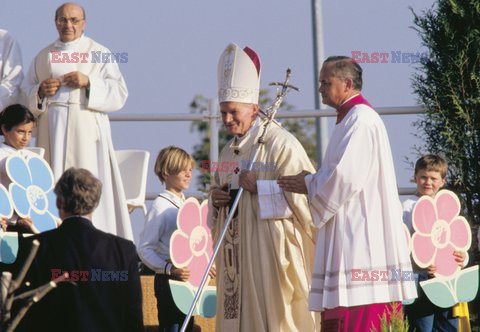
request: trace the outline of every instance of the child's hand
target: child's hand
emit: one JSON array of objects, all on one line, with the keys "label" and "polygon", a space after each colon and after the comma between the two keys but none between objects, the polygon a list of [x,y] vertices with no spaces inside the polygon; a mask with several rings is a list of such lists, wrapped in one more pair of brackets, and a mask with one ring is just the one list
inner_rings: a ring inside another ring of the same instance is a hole
[{"label": "child's hand", "polygon": [[17,226],[18,226],[23,230],[26,232],[36,234],[40,233],[39,232],[33,224],[32,220],[28,218],[21,218],[17,219]]},{"label": "child's hand", "polygon": [[183,281],[187,281],[190,275],[190,272],[188,268],[180,268],[172,267],[171,271],[171,275],[176,279]]},{"label": "child's hand", "polygon": [[428,274],[431,277],[435,277],[436,270],[436,266],[432,264],[433,265],[431,265],[427,268]]},{"label": "child's hand", "polygon": [[4,218],[2,218],[1,221],[1,228],[5,233],[7,230],[7,220]]},{"label": "child's hand", "polygon": [[213,265],[210,270],[209,272],[209,276],[212,278],[215,278],[216,276],[216,269],[215,265]]},{"label": "child's hand", "polygon": [[466,253],[462,251],[454,251],[453,255],[455,256],[455,260],[461,268],[462,267],[464,266],[464,262],[466,257]]}]

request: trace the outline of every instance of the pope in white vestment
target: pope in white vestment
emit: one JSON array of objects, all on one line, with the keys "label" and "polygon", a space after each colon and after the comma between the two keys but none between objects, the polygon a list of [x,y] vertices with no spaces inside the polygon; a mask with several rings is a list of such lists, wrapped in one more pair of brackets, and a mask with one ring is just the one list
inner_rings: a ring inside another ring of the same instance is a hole
[{"label": "pope in white vestment", "polygon": [[20,92],[20,86],[23,80],[22,61],[20,49],[16,42],[6,30],[0,29],[0,111],[1,111],[10,105],[19,102]]},{"label": "pope in white vestment", "polygon": [[[60,38],[42,50],[35,58],[22,87],[29,99],[29,108],[38,118],[37,146],[45,148],[45,158],[50,164],[57,180],[68,167],[86,168],[100,179],[103,185],[100,203],[93,215],[93,223],[98,229],[129,239],[133,238],[120,172],[115,156],[111,136],[111,131],[107,113],[117,111],[123,107],[128,95],[127,87],[117,64],[112,58],[95,59],[93,54],[111,54],[110,50],[82,34],[85,24],[83,8],[74,4],[64,4],[56,11],[56,23]],[[71,62],[66,61],[58,63],[51,59],[67,59]]]},{"label": "pope in white vestment", "polygon": [[[258,94],[260,70],[259,59],[250,48],[243,50],[234,44],[230,44],[222,55],[218,67],[220,108],[223,122],[230,134],[235,136],[221,151],[217,170],[215,174],[209,201],[209,226],[213,229],[215,242],[225,223],[233,197],[226,192],[227,188],[234,193],[241,185],[245,190],[239,202],[238,209],[231,223],[216,260],[217,280],[217,298],[216,331],[314,331],[316,322],[314,314],[307,310],[307,298],[313,261],[314,239],[314,228],[305,195],[285,193],[277,186],[276,180],[279,176],[293,174],[305,169],[312,171],[312,166],[304,149],[295,137],[275,124],[270,125],[256,160],[252,159],[265,123],[258,116]],[[251,161],[255,163],[250,173],[242,173]]]}]

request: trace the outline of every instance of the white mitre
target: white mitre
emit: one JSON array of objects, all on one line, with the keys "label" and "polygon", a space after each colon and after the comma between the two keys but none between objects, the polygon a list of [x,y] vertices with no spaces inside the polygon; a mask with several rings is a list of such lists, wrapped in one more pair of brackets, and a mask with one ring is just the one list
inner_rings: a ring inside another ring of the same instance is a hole
[{"label": "white mitre", "polygon": [[227,47],[219,59],[217,75],[218,83],[218,94],[219,102],[237,102],[258,104],[259,95],[260,73],[260,61],[258,56],[254,51],[247,47],[243,50],[237,45],[231,42]]}]

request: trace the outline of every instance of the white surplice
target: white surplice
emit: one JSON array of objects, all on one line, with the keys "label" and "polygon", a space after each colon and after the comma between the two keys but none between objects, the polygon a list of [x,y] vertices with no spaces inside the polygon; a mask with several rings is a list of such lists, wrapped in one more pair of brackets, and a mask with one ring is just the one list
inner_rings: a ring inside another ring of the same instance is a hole
[{"label": "white surplice", "polygon": [[8,106],[15,103],[20,102],[20,86],[23,80],[22,59],[20,49],[16,42],[6,30],[0,29],[0,111],[1,111]]},{"label": "white surplice", "polygon": [[[98,229],[132,240],[133,236],[119,168],[115,156],[111,135],[110,123],[106,113],[116,111],[122,108],[128,96],[126,84],[116,62],[93,62],[92,52],[111,53],[110,50],[87,37],[83,36],[66,44],[58,40],[39,52],[32,64],[22,87],[29,99],[30,110],[38,117],[38,128],[37,145],[45,149],[45,159],[50,163],[56,180],[60,177],[64,170],[70,167],[79,167],[88,169],[103,182],[102,194],[99,205],[93,215],[93,223]],[[52,69],[59,68],[51,65],[50,56],[51,51],[88,53],[88,57],[86,63],[70,63],[66,67],[80,71],[89,77],[90,87],[88,94],[85,88],[75,89],[62,86],[55,96],[41,100],[37,97],[39,86],[42,81],[58,74],[52,74]]]},{"label": "white surplice", "polygon": [[343,306],[348,307],[376,303],[399,301],[416,297],[415,281],[397,280],[389,276],[388,281],[372,280],[353,281],[352,270],[366,271],[374,279],[371,273],[375,271],[389,271],[398,269],[411,272],[412,268],[402,226],[402,209],[398,195],[392,155],[386,130],[378,114],[370,106],[360,104],[353,106],[343,119],[336,125],[326,152],[323,164],[319,171],[305,178],[313,220],[319,228],[311,290],[309,300],[309,309],[317,311]]}]

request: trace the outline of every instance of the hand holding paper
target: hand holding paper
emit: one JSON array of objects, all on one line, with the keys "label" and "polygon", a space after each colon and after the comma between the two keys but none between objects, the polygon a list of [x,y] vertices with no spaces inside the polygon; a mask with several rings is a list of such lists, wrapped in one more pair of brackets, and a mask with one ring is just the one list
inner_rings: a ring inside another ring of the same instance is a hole
[{"label": "hand holding paper", "polygon": [[78,71],[75,71],[68,73],[63,76],[63,84],[71,88],[80,88],[87,87],[89,84],[89,80],[88,76],[85,75]]},{"label": "hand holding paper", "polygon": [[60,79],[47,79],[40,83],[39,90],[38,94],[40,98],[48,97],[52,96],[56,94],[61,85],[61,83]]}]

